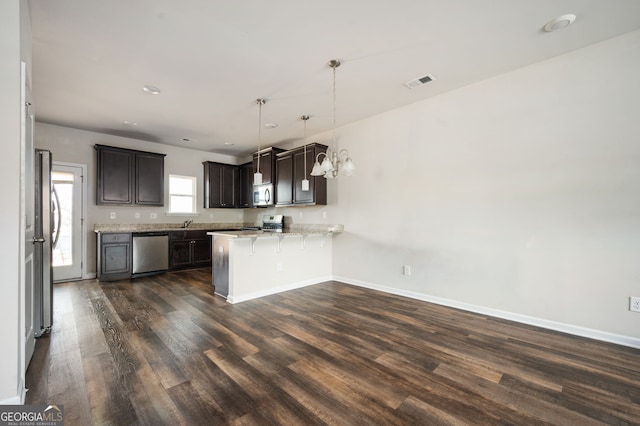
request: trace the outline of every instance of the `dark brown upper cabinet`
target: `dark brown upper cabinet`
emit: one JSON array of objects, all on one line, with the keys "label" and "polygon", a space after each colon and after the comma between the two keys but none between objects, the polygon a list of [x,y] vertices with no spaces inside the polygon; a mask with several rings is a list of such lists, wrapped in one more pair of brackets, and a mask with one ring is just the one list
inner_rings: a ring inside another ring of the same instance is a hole
[{"label": "dark brown upper cabinet", "polygon": [[[276,205],[327,205],[327,183],[324,177],[315,177],[310,175],[315,159],[318,154],[327,150],[327,146],[313,143],[306,146],[306,153],[305,147],[301,147],[288,151],[277,154],[276,167]],[[302,191],[302,180],[306,177],[309,181],[309,191]],[[306,176],[305,173],[305,161],[306,163]]]},{"label": "dark brown upper cabinet", "polygon": [[213,162],[204,162],[204,208],[235,208],[240,207],[240,183],[239,166]]},{"label": "dark brown upper cabinet", "polygon": [[291,151],[286,151],[277,155],[276,162],[276,172],[275,195],[275,204],[279,206],[287,206],[293,204],[293,156]]},{"label": "dark brown upper cabinet", "polygon": [[131,205],[164,206],[164,160],[165,154],[160,154],[126,149],[101,145],[96,145],[97,155],[97,181],[96,204],[101,205]]},{"label": "dark brown upper cabinet", "polygon": [[156,154],[142,153],[135,154],[135,173],[136,179],[135,204],[151,206],[164,206],[164,157]]},{"label": "dark brown upper cabinet", "polygon": [[279,153],[284,152],[284,150],[279,148],[270,147],[261,150],[258,152],[253,154],[253,173],[257,172],[258,154],[260,157],[260,171],[262,174],[262,182],[266,184],[275,182],[276,156]]},{"label": "dark brown upper cabinet", "polygon": [[240,180],[240,198],[239,207],[244,208],[248,208],[253,207],[253,163],[249,162],[239,166]]}]

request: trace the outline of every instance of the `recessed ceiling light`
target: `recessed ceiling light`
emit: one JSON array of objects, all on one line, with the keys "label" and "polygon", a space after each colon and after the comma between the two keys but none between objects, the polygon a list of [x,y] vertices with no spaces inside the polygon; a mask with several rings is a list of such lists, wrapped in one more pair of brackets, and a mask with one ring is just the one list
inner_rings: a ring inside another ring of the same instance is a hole
[{"label": "recessed ceiling light", "polygon": [[235,144],[236,143],[229,142],[225,142],[224,145],[227,146],[234,146]]},{"label": "recessed ceiling light", "polygon": [[278,124],[276,123],[265,123],[264,127],[269,129],[273,129],[278,127]]},{"label": "recessed ceiling light", "polygon": [[146,85],[144,86],[143,87],[143,91],[150,94],[155,95],[157,95],[161,93],[160,88],[150,85]]},{"label": "recessed ceiling light", "polygon": [[565,14],[554,19],[548,22],[544,27],[544,31],[550,32],[562,29],[573,23],[577,16],[573,14]]},{"label": "recessed ceiling light", "polygon": [[123,121],[123,125],[125,126],[129,126],[134,127],[132,126],[137,126],[138,123],[137,122]]}]

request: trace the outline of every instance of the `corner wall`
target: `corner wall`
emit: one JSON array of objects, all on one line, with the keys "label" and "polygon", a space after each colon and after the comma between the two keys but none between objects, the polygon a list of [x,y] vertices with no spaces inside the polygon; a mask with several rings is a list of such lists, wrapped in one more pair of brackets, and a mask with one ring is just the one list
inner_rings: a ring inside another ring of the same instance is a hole
[{"label": "corner wall", "polygon": [[[640,85],[636,84],[640,69],[640,31],[628,34],[338,129],[340,145],[348,148],[357,168],[357,176],[330,182],[329,190],[339,205],[326,207],[329,222],[345,223],[345,232],[334,239],[333,274],[352,281],[454,302],[633,338],[640,345],[640,314],[628,311],[629,296],[640,296]],[[412,276],[402,276],[402,265],[412,265]],[[318,207],[304,213],[316,218],[323,209]]]}]

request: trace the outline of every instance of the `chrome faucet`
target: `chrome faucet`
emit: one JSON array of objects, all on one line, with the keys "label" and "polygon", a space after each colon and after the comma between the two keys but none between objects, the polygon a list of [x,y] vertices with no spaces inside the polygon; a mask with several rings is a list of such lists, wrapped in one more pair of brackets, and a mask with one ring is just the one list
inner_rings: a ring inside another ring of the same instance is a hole
[{"label": "chrome faucet", "polygon": [[187,220],[183,222],[183,226],[181,227],[185,228],[188,228],[189,226],[193,221],[191,220]]}]

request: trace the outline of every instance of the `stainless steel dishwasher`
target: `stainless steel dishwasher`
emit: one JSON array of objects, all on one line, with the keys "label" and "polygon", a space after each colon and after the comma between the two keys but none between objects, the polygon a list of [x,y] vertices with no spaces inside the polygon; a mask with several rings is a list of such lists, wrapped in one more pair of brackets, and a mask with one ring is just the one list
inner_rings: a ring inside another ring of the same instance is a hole
[{"label": "stainless steel dishwasher", "polygon": [[133,268],[132,275],[136,275],[157,273],[166,271],[168,268],[168,232],[136,232],[132,234],[133,244]]}]

